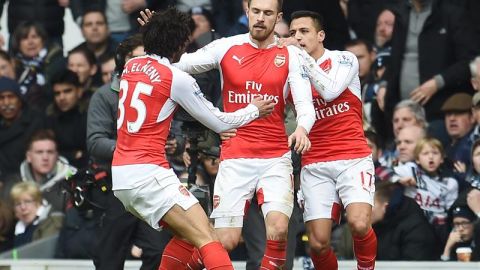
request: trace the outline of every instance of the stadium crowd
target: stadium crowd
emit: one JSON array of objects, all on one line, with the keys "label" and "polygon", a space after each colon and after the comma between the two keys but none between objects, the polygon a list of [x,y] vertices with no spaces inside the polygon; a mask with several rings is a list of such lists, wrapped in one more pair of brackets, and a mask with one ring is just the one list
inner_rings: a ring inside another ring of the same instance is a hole
[{"label": "stadium crowd", "polygon": [[[7,251],[59,232],[55,258],[93,259],[98,269],[122,269],[125,258],[137,258],[143,261],[142,269],[158,269],[163,249],[171,237],[167,231],[157,232],[127,212],[112,194],[110,172],[117,131],[118,80],[126,60],[144,54],[137,18],[141,9],[162,10],[171,5],[190,14],[195,24],[186,52],[193,52],[217,39],[248,32],[247,0],[224,1],[220,0],[22,0],[8,1],[2,0],[0,10],[9,1],[7,15],[9,39],[0,38],[0,57],[0,251]],[[275,33],[280,38],[297,37],[289,28],[292,12],[310,9],[323,15],[324,46],[328,49],[349,51],[358,58],[364,132],[375,167],[375,204],[372,210],[372,225],[378,239],[377,260],[457,260],[457,248],[471,248],[471,261],[480,261],[480,16],[480,2],[473,0],[284,0],[282,21],[276,24]],[[196,184],[199,196],[207,196],[202,205],[208,214],[214,207],[213,186],[220,165],[221,137],[197,123],[185,111],[179,110],[174,118],[165,148],[167,158],[176,175],[187,184]],[[242,232],[241,245],[230,254],[231,258],[247,260],[247,269],[259,269],[266,243],[264,219],[256,203],[251,203]],[[303,222],[301,205],[296,203],[289,223],[287,265],[291,268],[294,256],[306,256],[310,251]],[[338,259],[354,259],[353,242],[346,215],[333,227],[331,245]],[[222,108],[221,81],[218,69],[193,76],[204,94],[215,106]],[[69,7],[85,41],[63,55],[64,11]],[[300,158],[292,151],[295,190],[299,189]],[[284,124],[288,133],[294,132],[297,123],[290,107]],[[313,269],[310,259],[305,259],[304,269]]]}]

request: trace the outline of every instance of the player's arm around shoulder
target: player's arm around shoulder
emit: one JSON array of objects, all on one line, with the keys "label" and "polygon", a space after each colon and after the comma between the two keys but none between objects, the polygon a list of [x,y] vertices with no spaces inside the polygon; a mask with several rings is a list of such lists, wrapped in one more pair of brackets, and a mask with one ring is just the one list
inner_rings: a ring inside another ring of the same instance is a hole
[{"label": "player's arm around shoulder", "polygon": [[263,100],[255,99],[245,107],[233,112],[222,112],[209,101],[205,98],[203,93],[194,78],[184,72],[176,70],[172,80],[171,99],[182,107],[192,116],[204,125],[218,133],[243,126],[260,117],[270,114],[273,110],[274,104],[272,100]]}]

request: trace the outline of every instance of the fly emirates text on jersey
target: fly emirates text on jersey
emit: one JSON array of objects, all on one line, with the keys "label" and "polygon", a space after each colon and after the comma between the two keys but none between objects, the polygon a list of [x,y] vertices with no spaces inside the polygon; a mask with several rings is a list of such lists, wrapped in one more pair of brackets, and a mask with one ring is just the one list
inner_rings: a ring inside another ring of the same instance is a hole
[{"label": "fly emirates text on jersey", "polygon": [[349,111],[350,107],[349,102],[347,101],[340,102],[335,104],[335,100],[329,103],[327,102],[321,98],[314,98],[314,104],[316,120],[318,120],[322,119],[343,113]]},{"label": "fly emirates text on jersey", "polygon": [[257,97],[261,97],[265,100],[273,100],[276,105],[279,101],[279,96],[270,95],[264,91],[265,92],[261,93],[262,88],[262,84],[254,81],[246,81],[245,84],[245,93],[238,93],[238,91],[232,90],[228,90],[228,102],[231,103],[245,103],[245,104],[249,103],[254,99]]}]

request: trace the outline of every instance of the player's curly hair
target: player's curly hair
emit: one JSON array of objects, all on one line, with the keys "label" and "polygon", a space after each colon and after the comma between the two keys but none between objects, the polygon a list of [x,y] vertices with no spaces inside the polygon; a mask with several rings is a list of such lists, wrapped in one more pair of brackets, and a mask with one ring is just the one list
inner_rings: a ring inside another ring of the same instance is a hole
[{"label": "player's curly hair", "polygon": [[178,11],[176,8],[170,7],[167,9],[158,13],[154,13],[147,23],[141,28],[143,35],[144,49],[147,54],[154,54],[171,59],[185,48],[192,31],[192,20],[188,14]]}]

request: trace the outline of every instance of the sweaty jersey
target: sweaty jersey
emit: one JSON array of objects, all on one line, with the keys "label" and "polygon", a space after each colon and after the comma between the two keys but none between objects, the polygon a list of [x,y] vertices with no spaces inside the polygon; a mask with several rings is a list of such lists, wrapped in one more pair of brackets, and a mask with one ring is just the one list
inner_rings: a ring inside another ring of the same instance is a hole
[{"label": "sweaty jersey", "polygon": [[260,119],[238,129],[236,136],[222,143],[221,159],[240,158],[270,158],[279,157],[288,152],[287,138],[284,125],[284,109],[290,86],[297,115],[297,123],[309,131],[314,121],[314,114],[309,81],[299,62],[299,49],[295,47],[287,47],[279,48],[274,44],[264,49],[259,49],[251,40],[248,33],[214,41],[196,52],[191,54],[184,54],[179,62],[174,65],[189,73],[200,73],[216,68],[220,70],[222,85],[222,95],[225,112],[231,112],[243,107],[255,97],[260,96],[266,99],[273,99],[276,107],[270,116]]},{"label": "sweaty jersey", "polygon": [[256,106],[250,104],[232,113],[226,113],[222,112],[205,99],[196,82],[191,76],[172,66],[167,59],[152,55],[134,58],[126,63],[121,79],[118,109],[117,130],[117,142],[112,163],[113,189],[126,189],[139,186],[160,172],[160,168],[170,168],[165,155],[165,145],[174,112],[179,104],[190,114],[209,128],[216,132],[220,132],[247,124],[258,117],[259,112]]},{"label": "sweaty jersey", "polygon": [[302,158],[302,165],[304,166],[312,163],[337,160],[345,160],[365,157],[372,153],[368,146],[364,134],[362,120],[362,108],[360,83],[358,75],[358,62],[356,56],[346,51],[334,51],[326,50],[321,58],[316,61],[303,51],[301,56],[305,59],[307,72],[312,78],[312,94],[316,120],[309,135],[312,146],[311,150],[304,154]]}]

